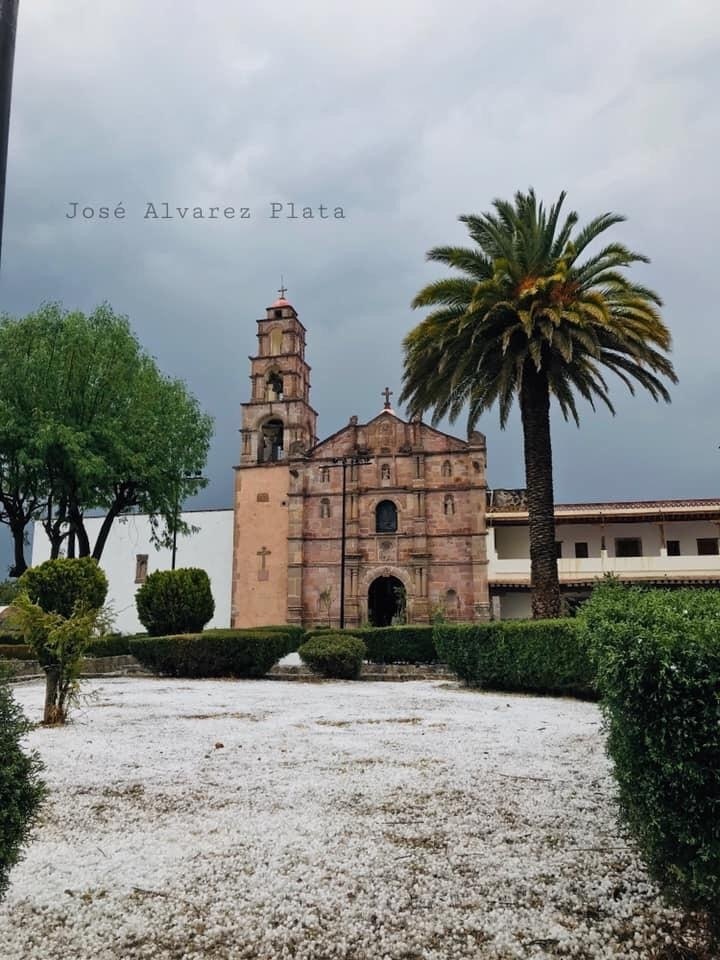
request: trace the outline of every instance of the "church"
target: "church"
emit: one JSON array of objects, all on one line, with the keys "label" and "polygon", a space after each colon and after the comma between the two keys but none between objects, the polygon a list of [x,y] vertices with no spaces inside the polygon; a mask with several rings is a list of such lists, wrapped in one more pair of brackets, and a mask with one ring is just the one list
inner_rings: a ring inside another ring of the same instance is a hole
[{"label": "church", "polygon": [[317,438],[317,414],[310,404],[310,368],[306,360],[306,330],[295,309],[282,293],[257,323],[257,353],[250,358],[251,396],[242,406],[240,463],[235,469],[234,528],[231,625],[241,627],[284,622],[308,625],[342,621],[349,628],[365,623],[428,622],[437,610],[454,619],[473,620],[490,618],[487,569],[486,524],[485,437],[473,432],[467,441],[447,435],[419,421],[405,421],[392,410],[389,388],[385,390],[383,409],[366,424],[353,415],[345,427],[323,440]]},{"label": "church", "polygon": [[[234,501],[230,508],[184,512],[183,519],[195,532],[177,539],[177,566],[199,566],[210,575],[216,608],[210,627],[245,627],[284,623],[354,627],[362,624],[427,623],[439,615],[451,620],[474,621],[530,617],[530,569],[527,503],[524,490],[489,489],[486,480],[486,441],[480,432],[461,440],[416,420],[406,421],[391,408],[392,390],[378,391],[378,414],[364,424],[354,415],[343,428],[325,439],[318,439],[317,416],[310,399],[310,367],[306,359],[306,330],[283,288],[257,324],[257,350],[250,359],[250,396],[241,406],[239,463],[235,466]],[[626,582],[668,587],[720,588],[720,498],[712,499],[555,504],[556,544],[561,591],[570,608],[589,595],[595,583],[609,572]],[[141,630],[135,606],[135,592],[150,572],[173,567],[172,551],[155,549],[149,517],[132,513],[114,522],[101,563],[107,574],[116,630],[130,634]],[[50,556],[50,545],[40,522],[35,523],[31,561],[34,566]],[[85,518],[91,536],[102,517]]]}]

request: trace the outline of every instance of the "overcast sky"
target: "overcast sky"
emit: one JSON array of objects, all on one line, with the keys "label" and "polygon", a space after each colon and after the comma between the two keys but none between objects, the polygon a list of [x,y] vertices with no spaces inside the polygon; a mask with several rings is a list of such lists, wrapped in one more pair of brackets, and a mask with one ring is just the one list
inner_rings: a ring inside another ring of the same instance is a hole
[{"label": "overcast sky", "polygon": [[[617,417],[585,408],[580,430],[554,420],[556,496],[559,501],[717,496],[720,492],[717,278],[717,168],[720,151],[720,10],[712,0],[608,0],[601,6],[560,0],[444,0],[313,0],[204,0],[22,0],[18,24],[0,308],[20,316],[50,298],[87,311],[103,299],[130,318],[140,338],[166,372],[184,379],[217,424],[205,493],[192,505],[229,506],[238,447],[239,403],[248,398],[248,355],[255,350],[256,321],[275,297],[281,273],[306,329],[320,437],[328,435],[356,414],[364,421],[379,412],[381,388],[400,389],[402,338],[421,317],[408,306],[417,289],[443,272],[423,259],[432,245],[465,241],[458,214],[487,211],[492,199],[532,185],[549,203],[563,188],[582,221],[609,209],[629,217],[614,236],[651,257],[651,265],[635,267],[635,279],[660,291],[674,339],[673,357],[680,380],[669,407],[614,384]],[[488,436],[490,486],[524,486],[518,420],[501,433],[493,413],[479,425]],[[145,220],[146,204],[250,209],[252,219]],[[346,219],[271,220],[271,203],[302,206],[343,207]],[[68,219],[69,204],[126,209],[124,220]]]}]

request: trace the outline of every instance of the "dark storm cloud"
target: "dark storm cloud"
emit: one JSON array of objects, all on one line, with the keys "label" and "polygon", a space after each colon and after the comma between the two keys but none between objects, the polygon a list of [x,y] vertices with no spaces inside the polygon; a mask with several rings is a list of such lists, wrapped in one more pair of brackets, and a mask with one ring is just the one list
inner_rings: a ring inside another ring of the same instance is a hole
[{"label": "dark storm cloud", "polygon": [[[711,1],[606,3],[600,20],[587,4],[517,0],[503,5],[456,0],[440,5],[429,0],[279,3],[107,2],[35,0],[22,6],[18,31],[1,308],[23,314],[48,297],[87,309],[105,299],[130,316],[141,339],[167,372],[185,378],[218,425],[208,472],[212,482],[198,504],[229,505],[241,401],[248,395],[248,355],[255,349],[255,321],[274,296],[281,272],[308,331],[313,393],[323,436],[356,414],[365,419],[378,411],[385,383],[399,393],[402,338],[418,318],[408,306],[417,289],[440,272],[422,258],[431,245],[465,240],[456,215],[486,209],[491,200],[532,184],[548,200],[565,188],[583,220],[609,208],[630,216],[616,236],[653,257],[637,278],[661,291],[675,339],[675,360],[681,380],[670,408],[614,390],[619,415],[585,412],[581,431],[556,423],[556,489],[560,500],[715,495],[719,485],[716,354],[720,337],[712,310],[716,209],[714,174],[720,139],[716,107],[720,15]],[[518,423],[501,435],[492,414],[481,426],[488,435],[491,484],[522,485]],[[146,202],[252,208],[253,220],[143,220]],[[271,202],[345,208],[346,220],[293,221],[267,218]],[[124,220],[69,221],[64,216],[70,202],[125,207]]]}]

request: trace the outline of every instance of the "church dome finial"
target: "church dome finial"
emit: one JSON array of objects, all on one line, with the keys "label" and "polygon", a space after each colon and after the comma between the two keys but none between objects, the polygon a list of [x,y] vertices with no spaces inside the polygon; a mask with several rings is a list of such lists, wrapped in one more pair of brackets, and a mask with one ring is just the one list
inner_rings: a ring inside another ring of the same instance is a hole
[{"label": "church dome finial", "polygon": [[276,301],[271,305],[271,308],[274,308],[286,306],[292,306],[285,296],[287,289],[284,284],[284,280],[281,273],[281,286],[277,291],[280,295]]}]

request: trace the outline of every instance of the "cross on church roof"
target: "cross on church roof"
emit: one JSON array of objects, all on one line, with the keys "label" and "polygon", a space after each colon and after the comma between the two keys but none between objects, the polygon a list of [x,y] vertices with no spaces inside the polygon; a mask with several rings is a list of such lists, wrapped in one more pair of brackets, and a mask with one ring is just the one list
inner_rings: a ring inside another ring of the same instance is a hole
[{"label": "cross on church roof", "polygon": [[393,394],[393,390],[392,392],[387,386],[382,392],[381,390],[381,396],[385,397],[384,409],[391,409],[391,405],[390,398]]},{"label": "cross on church roof", "polygon": [[281,286],[278,290],[278,294],[279,293],[281,298],[283,299],[285,298],[285,294],[287,291],[287,289],[284,284],[284,280],[282,274],[281,276]]}]

